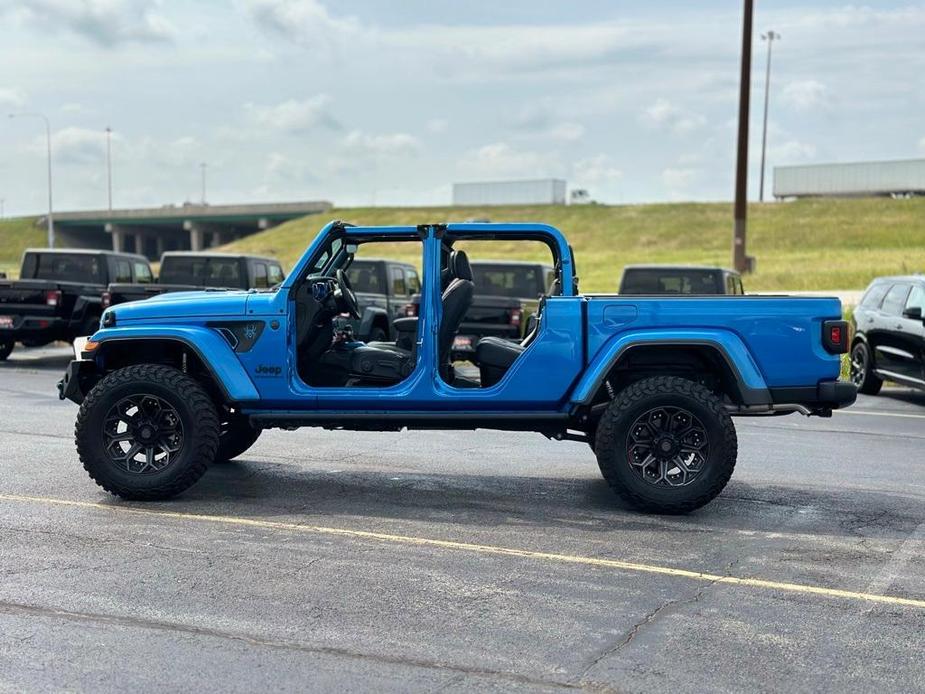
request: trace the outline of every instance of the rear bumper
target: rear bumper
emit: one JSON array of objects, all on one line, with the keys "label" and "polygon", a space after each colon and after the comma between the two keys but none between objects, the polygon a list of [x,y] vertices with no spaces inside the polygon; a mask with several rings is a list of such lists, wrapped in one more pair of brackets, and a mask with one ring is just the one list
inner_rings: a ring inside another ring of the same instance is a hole
[{"label": "rear bumper", "polygon": [[67,399],[79,405],[83,402],[87,394],[98,381],[100,377],[95,362],[91,360],[71,360],[62,379],[57,385],[58,393],[61,400]]},{"label": "rear bumper", "polygon": [[[13,328],[0,328],[0,339],[17,341],[27,339],[63,339],[68,336],[70,327],[69,321],[59,317],[35,315],[12,315]],[[0,307],[0,315],[3,315],[2,307]]]},{"label": "rear bumper", "polygon": [[804,407],[813,414],[825,415],[836,409],[841,409],[851,406],[857,399],[857,388],[853,383],[842,381],[822,381],[817,386],[774,388],[768,389],[774,406],[797,405]]}]

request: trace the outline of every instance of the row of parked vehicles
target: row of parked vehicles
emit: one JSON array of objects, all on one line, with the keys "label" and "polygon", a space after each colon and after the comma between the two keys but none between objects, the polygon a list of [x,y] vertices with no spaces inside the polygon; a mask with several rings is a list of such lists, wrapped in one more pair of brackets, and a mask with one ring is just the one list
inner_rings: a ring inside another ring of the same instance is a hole
[{"label": "row of parked vehicles", "polygon": [[281,265],[276,259],[253,256],[210,253],[169,252],[163,255],[160,266],[160,279],[156,281],[149,261],[142,255],[83,249],[29,249],[24,253],[19,280],[0,280],[0,361],[7,358],[17,342],[27,346],[40,346],[56,341],[72,342],[75,338],[92,334],[98,327],[102,313],[108,306],[149,298],[163,293],[218,288],[240,289],[267,288],[278,284],[285,278]]},{"label": "row of parked vehicles", "polygon": [[[279,285],[286,276],[280,261],[260,256],[213,253],[169,252],[161,256],[160,275],[156,280],[150,263],[144,256],[98,250],[64,249],[30,249],[24,254],[19,281],[0,281],[0,361],[7,358],[17,342],[30,346],[40,346],[56,341],[69,341],[94,333],[105,308],[166,293],[210,289],[265,289]],[[484,261],[472,264],[476,285],[475,298],[454,345],[455,358],[474,360],[474,346],[478,339],[488,335],[518,341],[522,336],[525,313],[532,312],[552,282],[553,267],[536,263]],[[357,259],[346,272],[356,291],[361,310],[359,319],[345,319],[358,339],[377,341],[396,339],[395,319],[418,316],[421,286],[417,269],[413,265],[385,259]]]}]

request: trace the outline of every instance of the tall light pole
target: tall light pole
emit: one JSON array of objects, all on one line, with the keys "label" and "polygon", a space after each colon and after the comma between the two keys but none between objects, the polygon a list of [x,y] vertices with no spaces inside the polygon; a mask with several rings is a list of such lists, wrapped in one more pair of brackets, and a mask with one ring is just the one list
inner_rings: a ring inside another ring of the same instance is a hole
[{"label": "tall light pole", "polygon": [[206,173],[207,165],[204,161],[201,165],[201,201],[202,205],[206,205]]},{"label": "tall light pole", "polygon": [[781,35],[771,30],[761,36],[762,40],[768,41],[767,61],[765,85],[763,126],[760,179],[759,201],[764,202],[765,174],[766,151],[767,141],[768,120],[769,104],[769,92],[771,69],[771,65],[773,42],[781,39]]},{"label": "tall light pole", "polygon": [[734,270],[745,272],[749,269],[746,251],[747,202],[748,150],[749,128],[752,39],[753,12],[754,6],[753,0],[745,0],[743,24],[741,66],[737,164],[734,212],[733,255]]},{"label": "tall light pole", "polygon": [[111,148],[111,140],[112,130],[110,126],[107,126],[105,130],[107,141],[107,173],[108,195],[108,210],[111,217],[112,214],[113,207],[112,184],[112,171]]},{"label": "tall light pole", "polygon": [[40,118],[44,121],[46,132],[47,154],[47,175],[48,197],[47,238],[48,248],[54,248],[55,242],[53,211],[52,178],[52,158],[51,135],[50,123],[47,117],[43,114],[30,112],[31,113],[15,113],[9,114],[9,118],[30,117]]}]

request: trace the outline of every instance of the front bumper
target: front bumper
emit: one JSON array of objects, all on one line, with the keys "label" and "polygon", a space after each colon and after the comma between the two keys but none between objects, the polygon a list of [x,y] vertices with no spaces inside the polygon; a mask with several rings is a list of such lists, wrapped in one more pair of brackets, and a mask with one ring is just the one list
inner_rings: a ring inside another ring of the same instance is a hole
[{"label": "front bumper", "polygon": [[100,379],[96,364],[93,360],[81,359],[75,359],[70,362],[63,377],[57,385],[60,400],[68,399],[79,405],[83,402],[87,394]]}]

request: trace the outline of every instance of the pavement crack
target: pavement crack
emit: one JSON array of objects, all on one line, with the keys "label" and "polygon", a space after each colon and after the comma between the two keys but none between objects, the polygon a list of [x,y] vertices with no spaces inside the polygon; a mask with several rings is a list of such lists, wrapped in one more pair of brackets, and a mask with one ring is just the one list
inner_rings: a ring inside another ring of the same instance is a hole
[{"label": "pavement crack", "polygon": [[[717,584],[720,579],[715,579],[701,585],[693,595],[685,599],[673,598],[666,601],[645,615],[638,621],[632,625],[624,637],[613,645],[605,649],[596,656],[584,667],[579,675],[570,681],[581,686],[590,686],[596,683],[587,679],[588,674],[600,663],[630,645],[644,628],[656,621],[659,617],[672,607],[679,607],[694,604],[700,601],[706,591]],[[723,578],[730,576],[739,559],[734,559],[728,563],[721,574]]]},{"label": "pavement crack", "polygon": [[0,601],[0,613],[16,616],[63,620],[74,623],[90,623],[116,627],[151,630],[183,636],[212,638],[238,642],[251,646],[354,659],[377,663],[446,672],[465,677],[482,677],[535,687],[550,687],[569,690],[582,689],[583,685],[508,671],[458,664],[423,658],[371,653],[346,648],[291,641],[251,634],[227,632],[212,628],[182,623],[122,615],[77,611],[4,601]]}]

